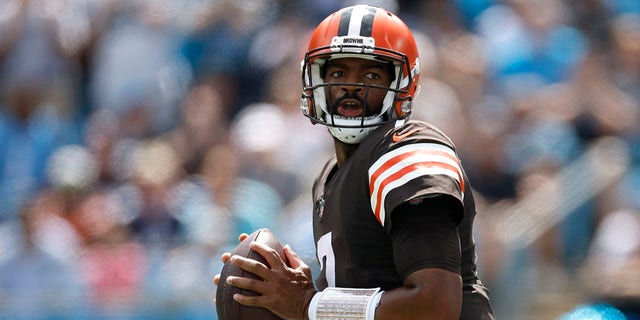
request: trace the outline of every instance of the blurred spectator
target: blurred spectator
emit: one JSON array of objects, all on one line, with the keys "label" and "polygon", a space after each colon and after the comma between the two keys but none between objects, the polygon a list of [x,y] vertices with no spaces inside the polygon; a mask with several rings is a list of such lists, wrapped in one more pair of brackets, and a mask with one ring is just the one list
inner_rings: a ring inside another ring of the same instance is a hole
[{"label": "blurred spectator", "polygon": [[95,163],[96,184],[100,186],[113,186],[122,180],[126,174],[123,170],[125,159],[119,159],[118,155],[118,147],[125,143],[119,140],[121,138],[120,131],[121,125],[118,117],[114,110],[108,109],[99,109],[92,113],[85,121],[84,136],[84,144],[91,155],[94,159]]},{"label": "blurred spectator", "polygon": [[242,155],[240,159],[242,163],[240,170],[246,177],[266,183],[277,191],[280,197],[285,204],[294,199],[299,194],[300,182],[295,173],[279,165],[278,159],[279,150],[286,142],[290,133],[286,131],[287,127],[285,113],[278,107],[269,103],[257,103],[244,108],[232,124],[230,134],[231,143],[237,146]]},{"label": "blurred spectator", "polygon": [[100,191],[85,198],[79,205],[75,213],[78,224],[85,232],[87,236],[87,244],[82,252],[81,259],[83,280],[89,292],[88,301],[94,314],[112,315],[121,312],[131,312],[135,310],[142,299],[142,286],[145,278],[147,266],[147,255],[142,244],[133,239],[122,214],[122,209],[116,199],[107,193]]},{"label": "blurred spectator", "polygon": [[218,144],[228,141],[228,111],[223,103],[224,99],[221,92],[211,83],[203,83],[190,88],[181,103],[180,114],[180,120],[175,128],[167,134],[167,137],[175,148],[177,153],[180,157],[181,166],[185,169],[187,174],[195,174],[201,166],[204,156],[208,149]]},{"label": "blurred spectator", "polygon": [[[277,229],[277,218],[282,208],[282,200],[276,190],[268,184],[248,177],[241,169],[242,162],[237,150],[225,143],[208,149],[199,172],[177,188],[173,204],[185,226],[187,234],[190,239],[215,248],[219,248],[235,242],[238,234],[243,232],[250,233],[261,227]],[[219,228],[225,224],[228,228]]]},{"label": "blurred spectator", "polygon": [[[198,242],[190,242],[172,249],[162,263],[152,268],[157,268],[157,279],[155,286],[147,288],[155,291],[150,291],[147,296],[153,295],[157,300],[153,301],[145,301],[143,306],[137,314],[144,314],[144,318],[151,319],[167,318],[174,319],[216,319],[215,305],[211,302],[215,294],[211,288],[211,283],[202,279],[208,279],[222,268],[221,262],[217,258],[222,252],[209,245]],[[172,308],[165,308],[170,304]]]},{"label": "blurred spectator", "polygon": [[131,161],[132,173],[129,188],[120,190],[136,197],[134,202],[126,204],[135,206],[125,209],[130,210],[129,214],[132,218],[130,224],[134,237],[149,247],[170,248],[182,240],[183,226],[170,209],[170,196],[182,177],[183,173],[178,156],[173,146],[163,139],[141,141],[134,150]]},{"label": "blurred spectator", "polygon": [[487,40],[487,55],[489,59],[490,76],[495,85],[508,94],[518,94],[520,90],[528,89],[533,87],[567,80],[575,73],[586,52],[587,46],[584,36],[576,29],[566,24],[567,20],[567,12],[564,3],[559,0],[526,1],[520,0],[509,0],[502,4],[495,5],[483,12],[479,18],[477,28],[479,34]]},{"label": "blurred spectator", "polygon": [[[581,279],[590,294],[589,300],[594,304],[605,304],[625,315],[619,319],[640,319],[640,279],[640,239],[640,211],[628,209],[619,209],[608,213],[597,228],[588,258],[581,272]],[[576,317],[568,317],[568,319],[579,319]]]},{"label": "blurred spectator", "polygon": [[45,99],[48,88],[44,84],[36,82],[17,83],[13,82],[6,93],[4,101],[0,101],[0,221],[15,216],[19,207],[25,204],[46,182],[46,166],[48,159],[57,148],[67,143],[78,142],[78,136],[72,129],[70,121],[58,112],[55,105],[49,105]]},{"label": "blurred spectator", "polygon": [[476,20],[482,13],[485,10],[500,1],[492,0],[454,0],[455,7],[460,13],[461,19],[464,24],[465,28],[470,30],[474,28]]},{"label": "blurred spectator", "polygon": [[[236,236],[234,231],[235,215],[232,201],[238,182],[238,159],[233,149],[224,143],[204,150],[205,154],[198,169],[198,173],[183,181],[176,189],[172,206],[180,219],[184,224],[187,238],[192,242],[199,243],[214,248],[223,247]],[[229,226],[226,228],[219,228],[223,225]],[[250,197],[244,201],[250,201]]]},{"label": "blurred spectator", "polygon": [[179,52],[181,36],[170,23],[170,12],[164,2],[148,1],[137,1],[133,2],[119,2],[120,6],[110,25],[96,44],[91,79],[91,90],[92,104],[97,108],[109,108],[115,110],[121,120],[122,131],[125,136],[138,138],[160,133],[171,128],[177,111],[176,104],[182,97],[191,79],[191,71]]},{"label": "blurred spectator", "polygon": [[94,156],[83,145],[70,145],[58,147],[48,160],[46,169],[48,185],[62,194],[68,194],[72,196],[75,194],[81,194],[94,185],[98,178],[98,170]]},{"label": "blurred spectator", "polygon": [[612,24],[613,41],[609,61],[613,67],[613,83],[633,101],[622,101],[626,104],[635,102],[636,113],[639,107],[640,101],[640,8],[637,13],[617,16],[613,19]]},{"label": "blurred spectator", "polygon": [[637,1],[631,0],[603,0],[605,6],[612,14],[617,15],[623,15],[629,13],[636,14],[640,14],[640,5]]},{"label": "blurred spectator", "polygon": [[[60,26],[61,15],[68,12],[74,6],[60,6],[62,1],[24,0],[7,0],[2,3],[3,18],[1,20],[3,30],[0,34],[1,51],[0,60],[0,74],[4,80],[12,80],[6,83],[37,83],[47,88],[52,85],[58,80],[73,72],[77,66],[72,58],[75,47],[82,44],[82,30],[78,30],[74,23],[83,18],[81,15],[74,15],[72,19],[67,20],[66,30]],[[81,31],[73,35],[64,31]]]},{"label": "blurred spectator", "polygon": [[550,162],[559,168],[569,163],[578,156],[581,150],[581,143],[574,130],[571,126],[557,119],[546,117],[539,112],[532,112],[520,122],[518,128],[514,130],[505,142],[504,161],[503,165],[510,171],[519,175],[527,171],[529,167],[534,167],[542,163]]},{"label": "blurred spectator", "polygon": [[212,10],[207,17],[206,22],[200,26],[185,39],[181,51],[191,64],[195,80],[200,83],[213,82],[219,87],[223,88],[222,92],[224,100],[223,104],[227,109],[226,115],[233,116],[247,104],[260,100],[266,74],[262,64],[274,56],[270,51],[286,48],[285,44],[270,46],[269,51],[259,52],[263,56],[258,62],[249,58],[250,47],[256,34],[275,20],[279,9],[278,4],[275,0],[254,0],[241,2],[228,0],[212,1]]},{"label": "blurred spectator", "polygon": [[611,22],[612,12],[607,7],[606,0],[590,0],[586,1],[565,1],[571,14],[573,23],[579,29],[589,38],[592,49],[597,51],[606,50],[611,44]]},{"label": "blurred spectator", "polygon": [[[81,301],[85,293],[78,272],[80,267],[75,264],[76,258],[63,260],[47,251],[42,245],[51,241],[62,240],[62,236],[73,237],[73,230],[61,219],[49,210],[55,210],[55,201],[47,194],[42,194],[25,205],[20,215],[17,228],[20,237],[15,245],[15,252],[6,260],[0,262],[0,317],[15,319],[23,318],[36,319],[45,319],[49,317],[75,317],[83,309]],[[79,249],[69,246],[63,249],[68,253],[75,253]],[[62,241],[59,245],[64,245],[66,241]]]},{"label": "blurred spectator", "polygon": [[[609,67],[610,63],[601,56],[593,54],[586,59],[581,70],[574,81],[577,103],[579,108],[576,116],[571,119],[582,138],[588,141],[604,135],[628,136],[639,129],[637,125],[640,120],[640,96],[634,97],[633,89],[627,85],[625,89],[616,83],[616,78],[624,73],[633,77],[633,68],[625,67],[618,73]],[[640,81],[640,71],[635,75]]]},{"label": "blurred spectator", "polygon": [[78,66],[74,56],[87,41],[82,24],[84,16],[78,14],[65,21],[62,16],[78,8],[77,2],[61,7],[61,1],[21,0],[8,0],[1,3],[0,36],[0,86],[1,94],[0,113],[0,220],[15,216],[19,207],[45,185],[45,167],[48,158],[60,145],[80,142],[80,124],[76,116],[76,91]]}]

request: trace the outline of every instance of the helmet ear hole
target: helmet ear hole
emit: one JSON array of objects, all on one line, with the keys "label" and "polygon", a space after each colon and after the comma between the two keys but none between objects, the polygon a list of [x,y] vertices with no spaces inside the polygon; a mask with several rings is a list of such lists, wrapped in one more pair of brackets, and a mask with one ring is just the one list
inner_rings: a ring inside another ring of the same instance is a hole
[{"label": "helmet ear hole", "polygon": [[411,113],[412,109],[412,102],[410,101],[405,101],[403,102],[402,102],[401,106],[400,110],[401,108],[402,113],[406,115]]}]

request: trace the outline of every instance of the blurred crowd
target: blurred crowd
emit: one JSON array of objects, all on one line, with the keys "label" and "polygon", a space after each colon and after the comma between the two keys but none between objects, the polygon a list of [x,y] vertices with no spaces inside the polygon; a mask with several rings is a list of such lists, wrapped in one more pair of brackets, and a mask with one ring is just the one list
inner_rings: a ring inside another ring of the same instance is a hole
[{"label": "blurred crowd", "polygon": [[[636,0],[432,0],[426,1],[264,0],[0,0],[0,319],[215,319],[213,275],[221,270],[220,254],[236,245],[238,233],[269,227],[317,270],[311,228],[311,181],[333,149],[332,140],[323,126],[314,126],[300,113],[300,64],[310,32],[327,15],[345,5],[364,2],[384,7],[400,15],[414,31],[421,57],[421,89],[412,117],[433,122],[453,138],[479,200],[477,233],[479,273],[491,291],[498,319],[572,319],[571,311],[600,303],[623,311],[640,308],[640,2]],[[517,230],[539,230],[525,241],[515,241]],[[522,206],[540,189],[551,190],[532,205]]]}]

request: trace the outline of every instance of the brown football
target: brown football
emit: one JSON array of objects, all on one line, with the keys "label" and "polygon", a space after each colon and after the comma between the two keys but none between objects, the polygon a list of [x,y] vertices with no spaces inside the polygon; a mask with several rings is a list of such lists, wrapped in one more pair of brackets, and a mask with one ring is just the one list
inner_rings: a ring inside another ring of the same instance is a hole
[{"label": "brown football", "polygon": [[[264,308],[252,307],[241,305],[233,299],[233,295],[237,293],[253,296],[259,295],[255,292],[226,285],[226,277],[232,276],[261,279],[253,274],[231,264],[228,260],[224,265],[220,274],[220,280],[216,294],[216,309],[219,320],[272,320],[281,319],[270,311]],[[269,267],[269,265],[263,257],[259,254],[250,249],[250,242],[255,241],[264,244],[274,249],[279,253],[281,257],[284,257],[283,247],[269,229],[263,228],[254,232],[242,241],[232,250],[231,254],[253,259],[262,263]]]}]

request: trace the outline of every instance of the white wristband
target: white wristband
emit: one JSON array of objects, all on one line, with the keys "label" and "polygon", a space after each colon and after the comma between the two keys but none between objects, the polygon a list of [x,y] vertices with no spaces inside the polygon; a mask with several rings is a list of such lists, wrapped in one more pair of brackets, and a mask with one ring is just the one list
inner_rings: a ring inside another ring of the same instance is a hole
[{"label": "white wristband", "polygon": [[354,319],[355,320],[374,320],[376,309],[383,293],[379,288],[367,288],[363,289],[357,288],[343,288],[329,287],[322,291],[315,294],[309,305],[308,312],[308,316],[310,320]]},{"label": "white wristband", "polygon": [[367,307],[365,320],[374,320],[375,318],[375,313],[376,309],[378,306],[384,291],[378,291],[374,296],[370,298]]},{"label": "white wristband", "polygon": [[308,310],[308,316],[309,320],[317,320],[316,317],[317,308],[318,302],[321,296],[321,292],[317,292],[312,298],[309,305]]}]

